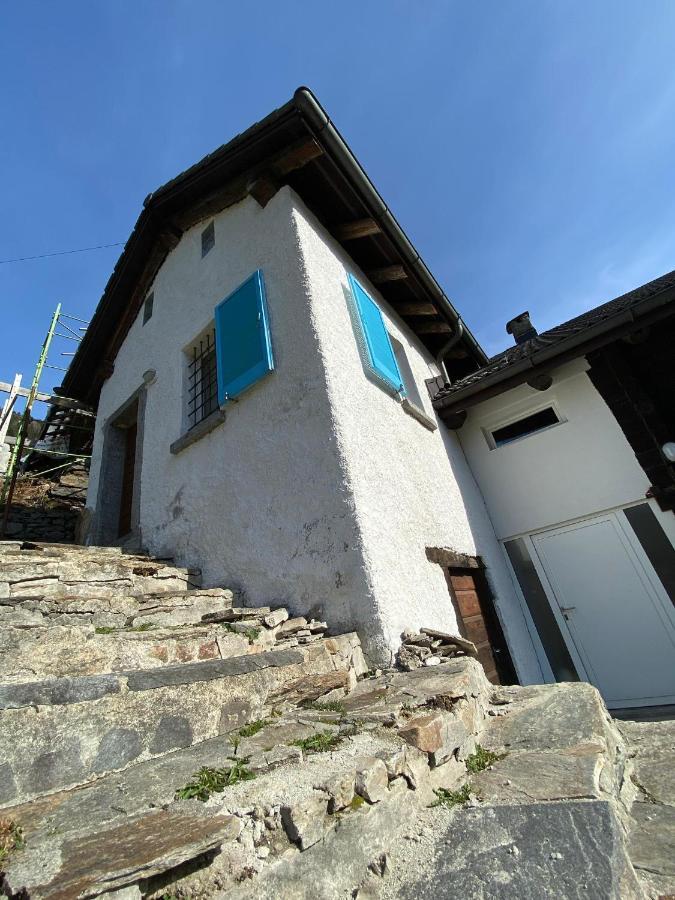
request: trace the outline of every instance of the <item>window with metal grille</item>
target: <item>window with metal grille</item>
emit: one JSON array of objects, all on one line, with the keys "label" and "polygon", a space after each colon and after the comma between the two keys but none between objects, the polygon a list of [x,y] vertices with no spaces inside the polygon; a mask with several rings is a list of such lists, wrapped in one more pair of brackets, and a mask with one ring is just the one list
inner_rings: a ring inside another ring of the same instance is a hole
[{"label": "window with metal grille", "polygon": [[215,330],[211,328],[196,340],[194,344],[188,351],[188,400],[187,404],[188,422],[188,430],[195,426],[218,408],[217,370],[215,340]]}]

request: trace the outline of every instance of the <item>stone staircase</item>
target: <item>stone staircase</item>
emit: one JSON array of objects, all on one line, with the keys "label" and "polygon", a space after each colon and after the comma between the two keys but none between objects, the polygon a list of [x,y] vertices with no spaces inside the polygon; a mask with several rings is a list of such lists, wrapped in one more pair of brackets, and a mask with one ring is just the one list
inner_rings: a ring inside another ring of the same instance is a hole
[{"label": "stone staircase", "polygon": [[596,691],[586,684],[494,688],[474,659],[460,656],[408,671],[368,672],[356,634],[327,636],[326,624],[289,618],[286,609],[240,607],[231,591],[199,588],[199,572],[112,549],[0,544],[0,893],[13,900],[86,898],[108,894],[116,900],[198,898],[469,898],[637,898],[665,896],[668,879],[638,881],[629,853],[639,844],[636,866],[642,875],[645,842],[635,840],[645,826],[667,861],[667,835],[643,809],[636,818],[635,751],[616,728]]}]

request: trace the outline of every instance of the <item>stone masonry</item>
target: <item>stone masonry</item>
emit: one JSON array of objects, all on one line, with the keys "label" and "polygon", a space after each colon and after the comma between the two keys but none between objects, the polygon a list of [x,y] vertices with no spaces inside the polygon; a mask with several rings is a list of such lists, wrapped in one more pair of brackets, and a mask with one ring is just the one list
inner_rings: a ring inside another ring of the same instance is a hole
[{"label": "stone masonry", "polygon": [[320,898],[603,898],[657,898],[673,894],[672,729],[664,722],[647,731],[635,723],[614,723],[594,688],[582,683],[519,688],[491,686],[475,658],[448,654],[408,671],[369,672],[356,634],[329,636],[326,623],[289,618],[283,607],[241,607],[228,589],[199,589],[199,572],[109,548],[73,548],[0,544],[0,892],[9,898],[172,898]]}]

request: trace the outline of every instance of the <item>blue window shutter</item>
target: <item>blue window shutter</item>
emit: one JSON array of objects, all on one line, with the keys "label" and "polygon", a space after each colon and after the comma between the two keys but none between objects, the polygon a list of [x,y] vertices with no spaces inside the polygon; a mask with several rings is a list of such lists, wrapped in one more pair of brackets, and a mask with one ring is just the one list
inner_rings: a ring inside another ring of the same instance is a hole
[{"label": "blue window shutter", "polygon": [[218,398],[220,405],[240,394],[274,368],[268,316],[262,271],[258,270],[217,306],[215,312]]},{"label": "blue window shutter", "polygon": [[365,342],[369,365],[375,373],[397,392],[404,393],[403,382],[386,328],[379,308],[355,278],[350,273],[349,280]]}]

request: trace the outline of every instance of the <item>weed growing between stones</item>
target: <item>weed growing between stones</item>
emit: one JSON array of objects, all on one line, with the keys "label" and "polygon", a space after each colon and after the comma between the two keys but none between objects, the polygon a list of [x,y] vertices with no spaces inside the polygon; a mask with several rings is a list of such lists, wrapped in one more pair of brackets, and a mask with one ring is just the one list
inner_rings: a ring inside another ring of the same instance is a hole
[{"label": "weed growing between stones", "polygon": [[145,632],[153,629],[157,627],[156,623],[149,622],[145,622],[135,626],[129,627],[99,626],[95,627],[95,634],[106,635],[121,632]]},{"label": "weed growing between stones", "polygon": [[476,774],[484,770],[496,762],[504,758],[507,754],[498,754],[484,748],[477,744],[475,752],[468,756],[465,762],[467,770],[472,774]]},{"label": "weed growing between stones", "polygon": [[14,851],[22,849],[25,845],[22,828],[16,822],[8,818],[2,818],[0,821],[0,867],[6,862]]},{"label": "weed growing between stones", "polygon": [[238,735],[243,738],[252,737],[269,724],[268,719],[259,719],[248,724],[239,729]]},{"label": "weed growing between stones", "polygon": [[248,640],[249,644],[253,644],[260,634],[262,629],[254,626],[243,631],[237,628],[231,623],[221,623],[222,628],[229,633],[241,635],[245,636]]},{"label": "weed growing between stones", "polygon": [[340,744],[342,739],[340,735],[327,731],[321,731],[307,738],[293,741],[291,745],[300,747],[304,752],[309,753],[327,752],[334,749]]},{"label": "weed growing between stones", "polygon": [[195,799],[205,802],[214,793],[220,793],[227,787],[243,781],[255,779],[255,774],[246,768],[247,759],[240,760],[230,757],[232,764],[231,768],[225,769],[203,767],[193,776],[193,780],[184,787],[176,791],[175,796],[177,800]]},{"label": "weed growing between stones", "polygon": [[355,794],[348,807],[353,811],[358,810],[365,802],[364,798],[357,794]]},{"label": "weed growing between stones", "polygon": [[344,705],[339,701],[322,702],[318,701],[305,701],[300,704],[302,708],[323,711],[335,712],[345,716],[346,711]]},{"label": "weed growing between stones", "polygon": [[444,788],[433,789],[437,799],[432,802],[431,807],[443,806],[451,808],[458,805],[464,805],[470,800],[471,794],[471,790],[468,782],[459,789],[455,791],[450,791]]}]

